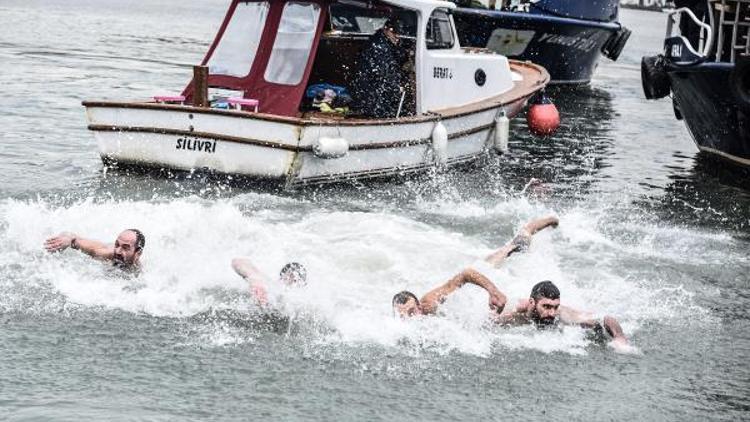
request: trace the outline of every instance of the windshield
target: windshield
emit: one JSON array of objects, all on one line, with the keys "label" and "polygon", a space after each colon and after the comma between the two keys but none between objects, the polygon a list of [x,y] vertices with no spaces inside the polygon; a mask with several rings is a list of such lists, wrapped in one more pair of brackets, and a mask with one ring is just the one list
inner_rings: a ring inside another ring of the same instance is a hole
[{"label": "windshield", "polygon": [[253,62],[256,55],[265,24],[269,9],[269,2],[248,2],[238,4],[219,42],[208,61],[209,73],[215,75],[223,75],[239,77],[243,77],[249,74]]}]

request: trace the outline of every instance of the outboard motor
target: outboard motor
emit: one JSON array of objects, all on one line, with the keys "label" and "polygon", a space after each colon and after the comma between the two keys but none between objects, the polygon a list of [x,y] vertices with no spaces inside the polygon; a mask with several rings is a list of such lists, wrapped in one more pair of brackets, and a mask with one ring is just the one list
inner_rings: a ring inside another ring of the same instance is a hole
[{"label": "outboard motor", "polygon": [[641,64],[641,77],[644,94],[647,99],[659,99],[668,96],[671,90],[670,83],[667,73],[665,63],[665,58],[661,55],[655,56],[643,56]]}]

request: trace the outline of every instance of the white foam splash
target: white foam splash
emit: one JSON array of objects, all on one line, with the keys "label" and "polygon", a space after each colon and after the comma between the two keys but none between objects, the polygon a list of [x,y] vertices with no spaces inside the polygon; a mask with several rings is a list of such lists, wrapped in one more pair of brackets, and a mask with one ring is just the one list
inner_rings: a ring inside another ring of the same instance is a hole
[{"label": "white foam splash", "polygon": [[[496,349],[532,348],[543,352],[585,353],[587,343],[581,330],[569,328],[551,336],[528,329],[503,329],[487,326],[487,296],[480,288],[468,286],[444,303],[441,317],[403,321],[393,318],[390,302],[393,294],[406,288],[420,295],[504,243],[525,220],[549,211],[520,198],[483,208],[478,203],[468,204],[468,215],[494,231],[493,222],[503,221],[504,231],[493,244],[396,214],[318,210],[303,214],[284,211],[297,205],[293,200],[249,193],[233,199],[209,201],[193,198],[169,201],[83,202],[65,207],[53,207],[41,201],[26,202],[10,200],[0,202],[0,241],[10,247],[0,258],[0,270],[8,263],[23,262],[33,267],[38,282],[65,296],[68,301],[87,306],[100,306],[163,317],[185,317],[215,309],[247,311],[252,302],[246,295],[246,283],[232,272],[229,261],[236,256],[248,256],[271,277],[288,261],[299,261],[308,267],[310,283],[302,289],[270,288],[279,308],[288,315],[303,315],[317,319],[329,328],[315,340],[330,344],[374,344],[386,347],[417,345],[444,353],[454,351],[486,357]],[[527,253],[514,255],[505,266],[490,274],[499,287],[514,301],[527,297],[533,283],[550,278],[561,288],[565,304],[618,317],[628,335],[635,333],[645,320],[680,317],[695,311],[690,292],[674,283],[626,276],[617,267],[623,254],[669,257],[669,253],[636,246],[624,247],[596,225],[597,216],[579,209],[561,216],[561,228],[538,233]],[[121,229],[140,228],[147,236],[142,275],[135,280],[121,278],[106,265],[87,259],[75,251],[47,255],[40,249],[45,238],[65,229],[96,239],[112,241]],[[211,344],[228,345],[249,340],[233,328],[218,327],[215,335],[205,335]],[[582,269],[565,265],[570,254],[584,254],[594,249],[604,264]],[[678,235],[667,230],[663,235],[697,239],[704,235],[676,228]],[[461,217],[449,203],[433,207],[424,203],[423,207]],[[655,299],[667,291],[680,306]]]}]

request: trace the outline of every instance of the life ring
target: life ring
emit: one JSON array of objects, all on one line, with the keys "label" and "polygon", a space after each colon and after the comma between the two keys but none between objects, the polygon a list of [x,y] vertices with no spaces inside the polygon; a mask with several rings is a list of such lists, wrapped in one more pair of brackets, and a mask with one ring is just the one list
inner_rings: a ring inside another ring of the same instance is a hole
[{"label": "life ring", "polygon": [[664,64],[664,60],[663,56],[643,56],[641,64],[641,77],[644,94],[647,99],[659,99],[667,96],[670,92],[670,82]]},{"label": "life ring", "polygon": [[730,74],[729,79],[730,88],[739,106],[745,109],[750,109],[750,57],[740,56],[736,60],[735,65]]}]

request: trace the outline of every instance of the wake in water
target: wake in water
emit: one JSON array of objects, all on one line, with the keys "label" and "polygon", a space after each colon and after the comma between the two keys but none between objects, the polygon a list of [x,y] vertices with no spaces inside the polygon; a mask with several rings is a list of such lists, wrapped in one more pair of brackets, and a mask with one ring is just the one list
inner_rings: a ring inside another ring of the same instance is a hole
[{"label": "wake in water", "polygon": [[[426,349],[439,353],[460,352],[484,357],[501,350],[533,349],[545,352],[584,354],[591,343],[585,331],[571,326],[554,333],[543,333],[528,327],[505,329],[487,324],[487,294],[480,289],[466,287],[442,306],[444,316],[403,321],[393,316],[390,301],[394,293],[405,289],[425,291],[500,246],[529,218],[550,212],[541,205],[517,198],[489,206],[470,201],[419,203],[421,210],[460,222],[467,215],[474,234],[463,234],[393,213],[329,211],[315,208],[303,214],[283,210],[300,205],[291,199],[249,193],[228,200],[208,201],[192,198],[162,202],[85,202],[57,208],[40,201],[5,201],[0,204],[0,240],[6,247],[0,259],[0,308],[7,312],[58,312],[62,304],[113,309],[156,317],[185,318],[204,328],[206,342],[217,345],[231,344],[247,336],[246,330],[315,337],[310,341],[324,345],[374,345],[405,350]],[[652,271],[634,272],[629,260],[679,261],[686,259],[680,248],[704,244],[715,235],[665,227],[600,224],[607,214],[597,210],[573,209],[562,214],[558,230],[538,233],[528,253],[513,256],[490,277],[513,303],[528,296],[532,284],[548,278],[560,287],[564,305],[616,316],[636,346],[638,327],[651,321],[707,317],[707,312],[694,304],[691,290]],[[70,250],[53,256],[42,251],[44,239],[64,229],[106,241],[126,227],[140,227],[149,241],[143,256],[143,272],[137,279],[118,277],[107,267]],[[269,292],[276,314],[264,316],[247,293],[247,283],[233,272],[229,264],[235,256],[247,256],[269,275],[293,259],[309,268],[309,284],[294,290],[272,285]],[[642,237],[640,242],[627,241],[613,229]],[[269,202],[283,201],[283,208],[266,207]],[[648,245],[658,239],[660,248]],[[650,239],[641,232],[659,235]]]}]

